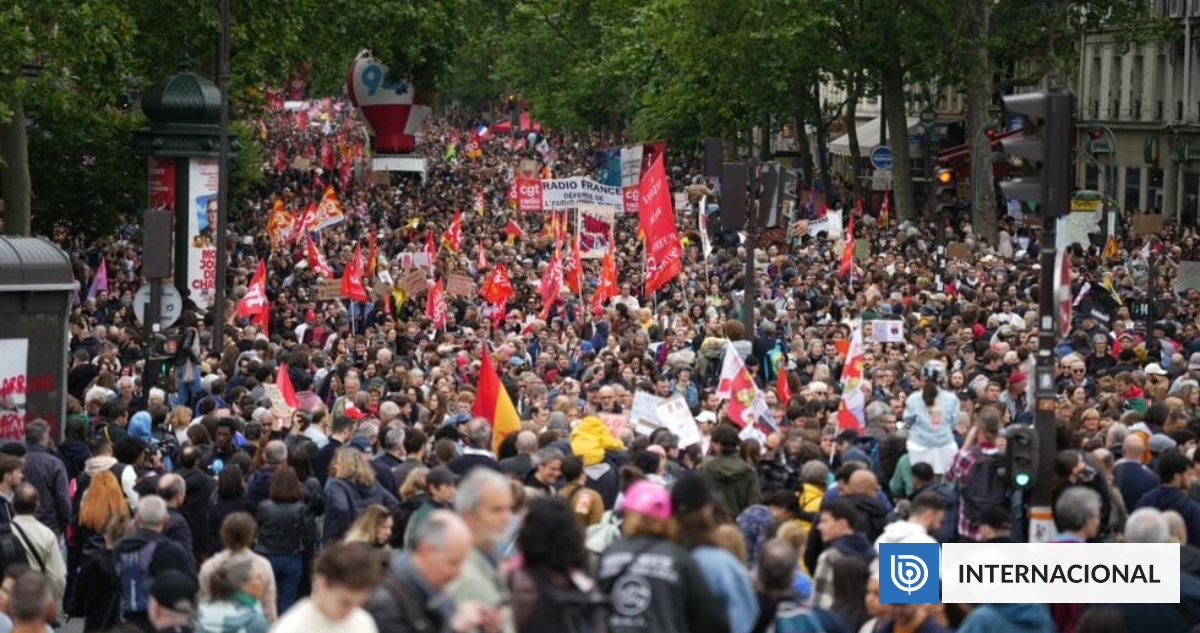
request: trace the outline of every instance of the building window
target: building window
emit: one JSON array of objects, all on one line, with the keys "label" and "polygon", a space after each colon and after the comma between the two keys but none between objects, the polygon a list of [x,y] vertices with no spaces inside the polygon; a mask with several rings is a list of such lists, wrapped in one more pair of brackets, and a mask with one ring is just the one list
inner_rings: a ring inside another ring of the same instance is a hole
[{"label": "building window", "polygon": [[1147,200],[1148,210],[1153,210],[1161,213],[1163,206],[1163,188],[1164,172],[1162,168],[1154,167],[1148,168],[1148,193]]},{"label": "building window", "polygon": [[1095,165],[1089,164],[1086,167],[1085,172],[1084,189],[1093,190],[1099,190],[1099,172]]},{"label": "building window", "polygon": [[1181,224],[1184,226],[1194,226],[1200,216],[1198,212],[1200,205],[1200,173],[1183,173],[1183,184],[1184,188],[1183,197],[1183,202],[1181,210]]},{"label": "building window", "polygon": [[1141,190],[1141,169],[1134,167],[1126,167],[1126,184],[1123,208],[1128,212],[1135,209],[1139,209],[1139,198]]}]

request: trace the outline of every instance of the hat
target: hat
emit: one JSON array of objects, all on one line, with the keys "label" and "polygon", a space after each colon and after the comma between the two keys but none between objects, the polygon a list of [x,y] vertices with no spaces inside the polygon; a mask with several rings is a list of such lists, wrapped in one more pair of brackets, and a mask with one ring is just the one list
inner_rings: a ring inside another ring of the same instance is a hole
[{"label": "hat", "polygon": [[1007,381],[1009,385],[1013,385],[1020,382],[1028,380],[1028,375],[1022,372],[1018,371],[1013,371],[1008,377]]},{"label": "hat", "polygon": [[342,415],[347,418],[354,420],[360,420],[367,417],[365,413],[360,410],[353,404],[346,404],[343,410]]},{"label": "hat", "polygon": [[131,416],[128,426],[129,435],[143,439],[150,439],[151,435],[151,417],[149,413],[145,411],[140,411]]},{"label": "hat", "polygon": [[1160,364],[1156,363],[1151,363],[1145,367],[1144,372],[1147,376],[1151,375],[1155,375],[1166,376],[1167,372],[1162,368]]},{"label": "hat", "polygon": [[1187,368],[1190,370],[1200,370],[1200,352],[1196,352],[1191,355],[1188,364]]},{"label": "hat", "polygon": [[429,470],[426,476],[426,482],[427,486],[438,485],[453,484],[458,481],[459,476],[444,466],[438,466]]},{"label": "hat", "polygon": [[518,356],[512,356],[509,360],[509,365],[514,366],[519,366],[523,365],[525,361],[522,357]]},{"label": "hat", "polygon": [[712,503],[713,499],[712,491],[703,476],[693,472],[686,472],[673,485],[670,492],[672,511],[676,513],[687,513],[698,510]]},{"label": "hat", "polygon": [[662,520],[670,519],[672,511],[672,501],[670,493],[661,485],[648,480],[640,480],[631,485],[626,491],[617,509],[634,512]]},{"label": "hat", "polygon": [[190,613],[195,609],[195,603],[199,590],[198,582],[190,575],[174,569],[166,569],[154,575],[149,587],[150,594],[161,606],[172,611]]},{"label": "hat", "polygon": [[707,423],[712,424],[716,422],[717,418],[715,413],[711,411],[703,411],[697,415],[695,419],[697,423]]},{"label": "hat", "polygon": [[1148,448],[1152,454],[1158,454],[1164,451],[1176,448],[1177,444],[1175,440],[1166,435],[1160,434],[1155,434],[1150,437],[1148,444]]}]

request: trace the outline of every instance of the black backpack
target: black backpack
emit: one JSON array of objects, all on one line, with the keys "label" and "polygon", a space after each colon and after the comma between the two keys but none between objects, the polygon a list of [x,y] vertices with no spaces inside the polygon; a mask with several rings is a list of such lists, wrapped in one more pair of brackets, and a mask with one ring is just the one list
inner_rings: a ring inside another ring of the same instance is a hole
[{"label": "black backpack", "polygon": [[580,591],[574,588],[565,588],[550,583],[540,571],[532,568],[521,569],[537,584],[539,597],[522,633],[604,633],[608,628],[608,621],[611,610],[611,601],[608,596],[599,591]]},{"label": "black backpack", "polygon": [[14,531],[12,522],[10,518],[0,522],[0,576],[13,564],[28,564],[27,550],[22,541]]},{"label": "black backpack", "polygon": [[969,471],[965,484],[959,494],[960,501],[963,505],[965,517],[969,523],[976,525],[982,520],[984,513],[990,509],[1004,507],[1008,502],[1006,484],[1000,473],[1003,463],[1001,455],[989,455],[978,451],[974,462]]}]

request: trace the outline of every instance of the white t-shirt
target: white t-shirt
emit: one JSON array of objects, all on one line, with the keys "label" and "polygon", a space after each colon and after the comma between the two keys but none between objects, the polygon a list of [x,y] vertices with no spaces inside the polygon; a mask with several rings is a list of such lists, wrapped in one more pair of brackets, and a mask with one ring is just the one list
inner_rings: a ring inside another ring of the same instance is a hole
[{"label": "white t-shirt", "polygon": [[315,606],[310,599],[306,598],[299,601],[276,621],[269,633],[310,633],[317,631],[324,633],[379,633],[373,618],[363,608],[357,608],[346,618],[337,622],[327,619]]}]

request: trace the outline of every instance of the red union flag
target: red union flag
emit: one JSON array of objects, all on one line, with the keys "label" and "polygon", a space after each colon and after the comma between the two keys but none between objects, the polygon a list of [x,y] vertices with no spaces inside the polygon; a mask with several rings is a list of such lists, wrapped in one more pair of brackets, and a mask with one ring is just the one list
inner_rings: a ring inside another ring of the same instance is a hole
[{"label": "red union flag", "polygon": [[444,300],[444,293],[443,282],[439,279],[427,293],[427,298],[426,315],[432,322],[436,329],[444,328],[446,323],[446,308]]},{"label": "red union flag", "polygon": [[542,190],[541,181],[537,179],[519,178],[516,181],[516,189],[517,207],[519,211],[534,211],[541,210],[543,206]]},{"label": "red union flag", "polygon": [[237,304],[237,315],[242,318],[259,314],[267,309],[268,301],[265,289],[265,263],[261,259],[244,296]]},{"label": "red union flag", "polygon": [[362,281],[364,270],[361,254],[361,244],[356,244],[352,259],[345,267],[340,286],[340,295],[355,301],[368,302],[369,298]]},{"label": "red union flag", "polygon": [[504,264],[498,262],[493,270],[484,280],[480,289],[480,295],[488,302],[494,304],[504,303],[512,295],[514,291],[507,269]]},{"label": "red union flag", "polygon": [[638,208],[639,224],[646,236],[646,292],[653,292],[669,282],[682,271],[682,248],[676,226],[669,186],[660,154],[639,183]]},{"label": "red union flag", "polygon": [[325,278],[333,278],[333,271],[320,251],[313,242],[307,233],[304,237],[306,245],[306,256],[309,267],[317,276]]}]

